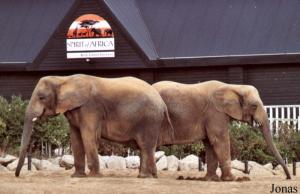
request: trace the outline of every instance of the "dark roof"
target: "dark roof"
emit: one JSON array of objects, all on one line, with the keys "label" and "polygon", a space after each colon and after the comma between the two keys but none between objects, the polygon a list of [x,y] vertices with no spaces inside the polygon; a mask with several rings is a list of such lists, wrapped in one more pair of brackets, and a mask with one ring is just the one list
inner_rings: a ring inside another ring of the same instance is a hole
[{"label": "dark roof", "polygon": [[33,61],[38,55],[41,50],[45,45],[73,4],[76,0],[67,0],[56,2],[58,1],[42,0],[24,0],[20,1],[10,0],[1,0],[0,7],[0,23],[1,27],[0,34],[0,63],[32,63]]},{"label": "dark roof", "polygon": [[[98,0],[104,2],[129,39],[133,40],[149,60],[157,60],[169,65],[208,64],[214,63],[221,65],[226,63],[230,64],[271,63],[300,62],[300,0],[294,0],[174,0]],[[74,5],[82,0],[66,0],[62,1],[38,0],[1,0],[0,9],[0,64],[12,64],[32,63],[37,57],[66,16],[70,13]],[[181,61],[176,64],[173,61]]]},{"label": "dark roof", "polygon": [[123,0],[105,0],[112,12],[116,15],[120,22],[150,59],[154,57],[153,52],[156,51],[159,59],[188,58],[227,57],[231,57],[271,55],[283,55],[300,53],[300,0],[188,0]]},{"label": "dark roof", "polygon": [[154,60],[158,58],[158,54],[157,53],[146,24],[145,24],[140,11],[135,1],[133,0],[104,0],[104,1],[115,17],[126,30],[130,36],[130,37],[134,39],[140,48],[146,55],[150,60]]}]

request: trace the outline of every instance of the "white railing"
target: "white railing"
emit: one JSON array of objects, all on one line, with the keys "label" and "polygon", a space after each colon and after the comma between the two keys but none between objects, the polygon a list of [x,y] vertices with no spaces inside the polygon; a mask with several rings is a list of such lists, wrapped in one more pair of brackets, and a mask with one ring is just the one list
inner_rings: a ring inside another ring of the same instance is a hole
[{"label": "white railing", "polygon": [[270,130],[272,131],[276,130],[274,134],[278,134],[278,129],[280,125],[284,123],[294,127],[299,131],[300,131],[300,105],[272,105],[268,106],[265,106],[266,110],[268,114],[270,126]]}]

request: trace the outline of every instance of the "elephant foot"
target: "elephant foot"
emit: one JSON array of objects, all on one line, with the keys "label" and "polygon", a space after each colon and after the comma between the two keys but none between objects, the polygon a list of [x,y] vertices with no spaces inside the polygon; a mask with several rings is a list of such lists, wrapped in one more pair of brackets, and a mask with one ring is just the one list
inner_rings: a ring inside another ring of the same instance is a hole
[{"label": "elephant foot", "polygon": [[157,178],[157,175],[154,175],[150,173],[139,173],[138,178]]},{"label": "elephant foot", "polygon": [[206,175],[207,176],[203,177],[203,181],[212,181],[219,182],[220,181],[220,177],[219,176],[215,174],[211,175],[206,174]]},{"label": "elephant foot", "polygon": [[223,181],[235,181],[236,179],[236,177],[235,176],[231,174],[232,175],[223,176],[222,174],[221,179]]},{"label": "elephant foot", "polygon": [[74,178],[83,178],[87,176],[86,173],[82,173],[76,172],[72,174],[71,177]]},{"label": "elephant foot", "polygon": [[237,177],[236,181],[239,182],[249,181],[252,180],[248,177],[244,176],[242,177]]},{"label": "elephant foot", "polygon": [[98,173],[90,172],[88,175],[88,177],[100,178],[104,176],[100,173]]}]

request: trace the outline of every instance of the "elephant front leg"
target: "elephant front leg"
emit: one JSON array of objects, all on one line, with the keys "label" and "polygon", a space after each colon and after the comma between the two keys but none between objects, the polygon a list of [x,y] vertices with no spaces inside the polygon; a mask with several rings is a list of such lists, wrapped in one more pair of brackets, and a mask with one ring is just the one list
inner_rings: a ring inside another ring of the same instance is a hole
[{"label": "elephant front leg", "polygon": [[230,146],[230,142],[229,133],[227,130],[226,133],[223,133],[216,137],[214,142],[213,143],[213,147],[219,162],[220,167],[222,172],[221,179],[221,180],[226,181],[232,181],[236,180],[236,177],[232,174],[231,169],[231,165]]},{"label": "elephant front leg", "polygon": [[71,146],[74,157],[75,168],[75,172],[70,176],[72,177],[86,177],[85,170],[85,154],[81,136],[80,131],[76,128],[71,126],[70,129]]},{"label": "elephant front leg", "polygon": [[94,128],[85,127],[83,128],[81,128],[81,134],[83,142],[85,153],[86,154],[88,167],[90,171],[89,176],[94,177],[101,177],[99,165],[98,152],[97,147],[97,143],[96,139],[97,139],[95,132],[96,131],[92,129]]},{"label": "elephant front leg", "polygon": [[220,179],[216,172],[218,165],[218,159],[212,145],[210,143],[207,139],[203,141],[205,148],[206,154],[207,172],[207,173],[204,178],[205,181],[220,181]]}]

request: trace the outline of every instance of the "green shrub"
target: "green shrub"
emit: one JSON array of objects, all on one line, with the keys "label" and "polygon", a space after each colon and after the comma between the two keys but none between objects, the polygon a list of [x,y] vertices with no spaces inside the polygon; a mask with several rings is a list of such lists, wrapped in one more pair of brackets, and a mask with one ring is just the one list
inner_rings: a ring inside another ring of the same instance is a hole
[{"label": "green shrub", "polygon": [[[13,96],[9,102],[4,98],[0,96],[0,152],[7,152],[13,154],[17,154],[19,150],[23,128],[25,111],[28,104],[28,100],[24,100],[19,96]],[[67,122],[63,115],[61,115],[56,117],[50,118],[45,121],[40,121],[34,124],[34,132],[32,137],[32,141],[37,145],[41,145],[41,141],[48,142],[52,144],[57,147],[62,146],[63,147],[69,145],[69,127]],[[40,146],[35,149],[40,149]]]},{"label": "green shrub", "polygon": [[288,158],[289,162],[290,161],[294,159],[300,160],[300,134],[293,125],[289,125],[286,123],[282,123],[279,125],[278,132],[278,136],[276,137],[275,138],[276,143],[279,148],[280,154],[284,157]]},{"label": "green shrub", "polygon": [[258,162],[263,164],[273,160],[273,156],[271,155],[269,151],[266,143],[262,135],[258,130],[247,124],[239,122],[233,121],[230,126],[231,143],[234,148],[236,149],[238,154],[235,157],[240,160],[249,160]]},{"label": "green shrub", "polygon": [[[234,121],[231,123],[230,128],[231,142],[232,146],[237,150],[237,154],[235,157],[240,160],[252,160],[264,164],[268,162],[272,162],[276,163],[275,159],[272,153],[270,152],[261,132],[257,129],[250,126],[244,123]],[[281,124],[278,129],[278,136],[274,136],[273,139],[278,150],[281,155],[284,159],[286,158],[290,161],[297,157],[299,161],[300,139],[300,134],[293,128],[295,127],[285,124]]]}]

